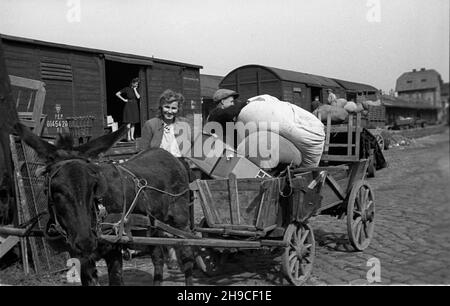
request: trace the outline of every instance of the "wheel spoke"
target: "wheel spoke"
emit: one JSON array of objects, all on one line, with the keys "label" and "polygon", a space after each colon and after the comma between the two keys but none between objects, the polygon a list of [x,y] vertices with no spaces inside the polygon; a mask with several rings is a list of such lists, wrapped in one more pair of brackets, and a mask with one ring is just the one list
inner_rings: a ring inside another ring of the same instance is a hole
[{"label": "wheel spoke", "polygon": [[296,247],[298,246],[299,234],[299,232],[298,231],[294,231],[293,240],[294,243]]},{"label": "wheel spoke", "polygon": [[359,205],[358,207],[362,212],[363,208],[363,191],[364,190],[360,189],[356,198],[357,198],[358,205]]},{"label": "wheel spoke", "polygon": [[300,245],[303,245],[305,241],[309,234],[309,230],[306,230],[305,233],[302,238],[300,242]]},{"label": "wheel spoke", "polygon": [[294,270],[295,266],[298,261],[298,259],[299,258],[295,257],[291,260],[290,261],[289,265],[290,267],[290,271],[292,272]]},{"label": "wheel spoke", "polygon": [[[302,276],[305,275],[305,272],[303,267],[301,263],[302,262],[299,262],[299,266],[300,270]],[[298,275],[297,273],[297,277],[298,279]]]},{"label": "wheel spoke", "polygon": [[306,260],[309,265],[311,263],[311,261],[309,256],[305,256],[304,258],[305,262]]},{"label": "wheel spoke", "polygon": [[293,258],[297,257],[296,256],[296,252],[293,252],[289,257],[289,262],[291,262]]},{"label": "wheel spoke", "polygon": [[366,238],[366,239],[370,237],[369,236],[367,226],[369,226],[365,223],[364,222],[362,226],[363,228],[364,234]]},{"label": "wheel spoke", "polygon": [[364,189],[364,202],[363,200],[364,205],[366,205],[368,201],[369,191],[368,189]]},{"label": "wheel spoke", "polygon": [[364,189],[363,189],[361,193],[361,211],[365,211],[366,209],[366,203],[368,194],[368,190]]},{"label": "wheel spoke", "polygon": [[355,240],[359,242],[360,236],[361,236],[361,232],[362,220],[359,220],[356,226],[355,238],[356,238]]},{"label": "wheel spoke", "polygon": [[374,203],[371,199],[368,203],[366,211],[366,216],[367,220],[371,222],[373,220],[374,216]]}]

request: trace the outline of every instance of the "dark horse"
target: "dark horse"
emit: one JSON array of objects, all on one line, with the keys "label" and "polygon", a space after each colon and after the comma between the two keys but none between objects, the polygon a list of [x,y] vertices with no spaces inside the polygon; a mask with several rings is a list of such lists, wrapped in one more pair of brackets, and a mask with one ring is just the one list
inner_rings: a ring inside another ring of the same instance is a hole
[{"label": "dark horse", "polygon": [[[73,140],[68,136],[62,136],[54,146],[34,134],[23,125],[17,124],[15,128],[21,139],[35,150],[46,162],[45,172],[47,176],[50,219],[46,231],[47,237],[62,237],[62,244],[72,257],[80,258],[82,285],[98,285],[95,262],[103,257],[107,264],[110,285],[122,285],[122,246],[99,239],[98,205],[100,200],[108,214],[121,214],[129,208],[136,194],[136,178],[146,181],[148,185],[158,189],[145,189],[137,201],[132,213],[147,216],[152,222],[156,219],[181,230],[189,230],[189,191],[188,172],[180,161],[165,150],[157,149],[144,151],[119,166],[108,163],[94,163],[93,159],[113,146],[127,130],[125,126],[113,133],[95,139],[78,147],[73,147]],[[194,259],[192,247],[184,246],[177,248],[177,256],[181,270],[185,275],[186,285],[192,285],[192,274]],[[164,252],[160,246],[150,247],[154,271],[154,285],[160,285],[163,278]],[[148,230],[147,235],[157,236],[162,234]]]}]

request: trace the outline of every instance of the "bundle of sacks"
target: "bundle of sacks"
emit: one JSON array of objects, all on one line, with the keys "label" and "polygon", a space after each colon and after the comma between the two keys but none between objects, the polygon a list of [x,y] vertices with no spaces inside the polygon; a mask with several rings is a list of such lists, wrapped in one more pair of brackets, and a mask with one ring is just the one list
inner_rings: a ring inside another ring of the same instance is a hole
[{"label": "bundle of sacks", "polygon": [[332,124],[333,123],[341,123],[347,120],[349,113],[357,113],[364,112],[365,109],[362,103],[359,102],[357,103],[340,98],[335,102],[330,105],[326,104],[322,105],[315,110],[314,110],[313,114],[317,117],[323,122],[326,122],[328,114],[330,114]]},{"label": "bundle of sacks", "polygon": [[262,168],[274,168],[280,163],[290,163],[306,167],[313,167],[318,166],[323,150],[325,138],[324,125],[318,118],[311,113],[291,103],[282,101],[270,95],[261,95],[249,99],[249,103],[240,111],[236,125],[238,137],[238,145],[237,149],[238,153],[242,154]]}]

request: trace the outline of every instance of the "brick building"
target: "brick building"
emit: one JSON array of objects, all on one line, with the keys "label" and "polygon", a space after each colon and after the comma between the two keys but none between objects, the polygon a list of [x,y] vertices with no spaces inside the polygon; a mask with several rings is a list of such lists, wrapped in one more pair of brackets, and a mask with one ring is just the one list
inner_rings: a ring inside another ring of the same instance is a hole
[{"label": "brick building", "polygon": [[406,101],[412,104],[428,105],[436,109],[435,117],[435,121],[441,121],[443,117],[443,112],[441,98],[441,93],[443,85],[441,75],[436,70],[421,68],[420,70],[414,69],[412,71],[403,73],[397,80],[396,85],[396,91],[398,94],[398,98]]}]

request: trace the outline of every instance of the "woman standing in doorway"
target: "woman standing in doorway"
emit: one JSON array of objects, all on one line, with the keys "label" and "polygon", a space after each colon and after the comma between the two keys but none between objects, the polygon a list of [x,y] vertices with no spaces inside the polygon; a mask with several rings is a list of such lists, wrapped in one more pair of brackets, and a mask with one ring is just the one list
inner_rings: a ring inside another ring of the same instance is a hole
[{"label": "woman standing in doorway", "polygon": [[140,122],[139,109],[138,100],[140,99],[140,95],[138,91],[139,78],[133,78],[129,86],[122,89],[116,93],[116,96],[124,102],[126,103],[123,112],[123,122],[126,123],[128,128],[127,141],[135,141],[135,134],[134,136],[135,129],[135,124]]}]

